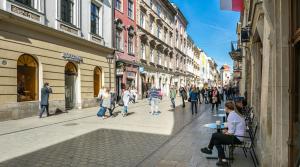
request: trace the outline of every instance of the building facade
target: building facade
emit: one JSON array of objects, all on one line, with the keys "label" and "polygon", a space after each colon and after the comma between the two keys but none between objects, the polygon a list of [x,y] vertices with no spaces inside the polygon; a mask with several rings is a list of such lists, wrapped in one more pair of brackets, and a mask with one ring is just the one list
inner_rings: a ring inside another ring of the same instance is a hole
[{"label": "building facade", "polygon": [[220,68],[220,76],[221,82],[221,86],[226,87],[230,86],[231,76],[231,69],[229,65],[225,64]]},{"label": "building facade", "polygon": [[39,108],[39,103],[41,96],[40,90],[43,86],[43,83],[48,82],[52,88],[53,93],[50,97],[50,111],[63,110],[95,106],[97,105],[96,100],[99,90],[102,86],[111,87],[115,87],[110,83],[114,82],[114,64],[110,65],[107,61],[111,59],[113,53],[112,44],[112,2],[108,0],[104,2],[97,0],[90,1],[70,0],[47,1],[39,0],[0,0],[0,58],[1,62],[0,67],[0,88],[1,92],[0,97],[0,120],[17,119],[37,115]]},{"label": "building facade", "polygon": [[173,30],[176,11],[168,0],[138,0],[137,3],[138,37],[137,41],[138,41],[137,51],[138,55],[138,60],[140,68],[139,73],[140,80],[139,81],[139,93],[143,96],[141,97],[146,97],[148,90],[153,86],[161,89],[164,95],[167,95],[169,92],[169,86],[174,83],[174,67],[175,58],[173,46],[174,46],[174,35]]},{"label": "building facade", "polygon": [[299,134],[300,130],[299,121],[300,123],[299,77],[300,71],[299,66],[300,42],[300,2],[296,0],[277,0],[273,1],[261,0],[256,0],[252,1],[245,1],[245,8],[242,13],[240,22],[241,28],[239,33],[239,49],[242,51],[236,55],[235,60],[239,58],[246,64],[241,66],[245,69],[245,73],[242,78],[246,92],[248,103],[254,107],[255,115],[259,123],[256,142],[256,148],[261,166],[287,166],[292,167],[300,165],[300,139]]},{"label": "building facade", "polygon": [[125,89],[125,85],[126,85],[132,88],[137,88],[139,79],[138,74],[137,53],[137,36],[136,29],[137,31],[136,20],[137,16],[136,15],[136,0],[115,0],[114,19],[114,48],[116,49],[115,53],[116,63],[116,87],[118,96],[120,97],[122,93],[122,89]]}]

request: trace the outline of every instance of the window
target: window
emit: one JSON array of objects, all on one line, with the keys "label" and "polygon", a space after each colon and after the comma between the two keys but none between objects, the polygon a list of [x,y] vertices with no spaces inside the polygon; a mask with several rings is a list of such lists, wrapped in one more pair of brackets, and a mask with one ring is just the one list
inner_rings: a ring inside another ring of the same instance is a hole
[{"label": "window", "polygon": [[133,12],[134,10],[133,6],[133,2],[134,1],[130,0],[128,2],[128,17],[132,19],[134,19],[133,16],[134,16]]},{"label": "window", "polygon": [[38,100],[38,64],[36,61],[32,56],[28,55],[24,55],[20,56],[17,62],[17,100],[18,102],[27,101],[31,101]]},{"label": "window", "polygon": [[162,62],[161,61],[161,54],[159,50],[158,53],[158,63],[160,66]]},{"label": "window", "polygon": [[120,51],[122,50],[122,37],[121,34],[122,36],[122,31],[118,29],[116,31],[116,49]]},{"label": "window", "polygon": [[157,37],[160,38],[161,27],[158,25],[157,26]]},{"label": "window", "polygon": [[99,91],[101,87],[102,89],[102,71],[99,67],[95,67],[94,72],[94,97],[98,97]]},{"label": "window", "polygon": [[161,13],[161,7],[158,3],[157,5],[157,13],[160,17]]},{"label": "window", "polygon": [[73,8],[74,4],[72,0],[61,0],[61,20],[67,23],[69,23],[73,24]]},{"label": "window", "polygon": [[151,48],[150,53],[150,58],[151,60],[150,61],[154,63],[154,50],[155,49]]},{"label": "window", "polygon": [[20,3],[29,7],[34,7],[34,3],[33,0],[14,0],[19,3]]},{"label": "window", "polygon": [[151,33],[153,34],[154,27],[153,26],[153,21],[154,23],[152,16],[150,19],[150,25],[149,25]]},{"label": "window", "polygon": [[129,54],[133,54],[134,53],[133,50],[133,35],[128,35],[128,52]]},{"label": "window", "polygon": [[140,17],[140,25],[141,27],[145,28],[145,15],[141,10]]},{"label": "window", "polygon": [[115,6],[117,10],[121,11],[122,9],[122,0],[116,0],[116,5]]},{"label": "window", "polygon": [[141,53],[142,59],[146,60],[145,49],[145,44],[143,43],[141,43]]},{"label": "window", "polygon": [[167,67],[167,57],[165,55],[164,66]]},{"label": "window", "polygon": [[166,43],[167,39],[167,31],[165,29],[164,34],[164,40]]},{"label": "window", "polygon": [[152,9],[153,5],[153,0],[150,0],[150,6]]},{"label": "window", "polygon": [[92,3],[91,6],[91,33],[93,33],[99,35],[99,7]]}]

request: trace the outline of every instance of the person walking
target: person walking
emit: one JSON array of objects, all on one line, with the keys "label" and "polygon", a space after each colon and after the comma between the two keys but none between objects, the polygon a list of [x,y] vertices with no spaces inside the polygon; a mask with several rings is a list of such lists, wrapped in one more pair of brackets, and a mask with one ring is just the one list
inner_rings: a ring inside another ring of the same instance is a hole
[{"label": "person walking", "polygon": [[108,109],[111,115],[112,114],[111,111],[111,106],[112,108],[111,101],[111,96],[110,91],[109,89],[105,89],[104,88],[105,92],[102,92],[102,105],[101,105],[99,110],[97,114],[97,116],[102,118],[103,119],[109,118],[105,115],[105,114]]},{"label": "person walking", "polygon": [[216,112],[218,112],[218,108],[220,101],[220,96],[218,91],[216,87],[213,87],[212,91],[211,92],[211,99],[212,109],[212,113],[214,110],[215,105],[216,107]]},{"label": "person walking", "polygon": [[123,93],[123,101],[124,105],[123,108],[124,106],[122,114],[123,117],[127,116],[128,112],[128,106],[129,102],[132,97],[131,95],[132,95],[129,90],[129,88],[127,85]]},{"label": "person walking", "polygon": [[179,90],[180,94],[180,95],[182,98],[182,107],[185,107],[185,101],[187,97],[187,93],[184,87],[182,85]]},{"label": "person walking", "polygon": [[154,86],[150,89],[149,94],[149,96],[151,104],[151,112],[149,112],[153,115],[159,114],[158,111],[159,95],[159,93],[158,88],[157,90],[155,86]]},{"label": "person walking", "polygon": [[193,86],[189,94],[191,105],[192,116],[194,113],[194,106],[195,108],[195,112],[197,115],[197,107],[198,97],[198,93],[197,89]]},{"label": "person walking", "polygon": [[172,84],[170,91],[170,97],[173,109],[174,108],[175,110],[175,101],[176,95],[176,91],[173,85]]},{"label": "person walking", "polygon": [[46,82],[45,81],[44,86],[41,90],[41,104],[40,102],[41,107],[41,111],[39,115],[39,118],[42,118],[42,116],[46,109],[47,117],[49,116],[49,96],[52,92],[52,88],[50,87],[48,82]]}]

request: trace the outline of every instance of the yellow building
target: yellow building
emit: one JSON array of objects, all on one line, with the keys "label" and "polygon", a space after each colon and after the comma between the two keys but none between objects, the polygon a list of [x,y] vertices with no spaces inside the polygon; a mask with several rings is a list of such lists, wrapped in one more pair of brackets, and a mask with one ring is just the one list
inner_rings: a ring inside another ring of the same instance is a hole
[{"label": "yellow building", "polygon": [[[91,107],[97,105],[96,98],[101,87],[109,87],[114,88],[114,71],[114,65],[110,67],[107,57],[113,54],[113,49],[109,47],[99,44],[96,39],[92,38],[87,40],[80,36],[80,30],[62,23],[59,30],[33,21],[29,21],[27,17],[35,16],[22,13],[18,13],[18,15],[22,14],[24,16],[18,16],[7,11],[0,10],[0,120],[17,119],[36,115],[39,111],[39,104],[41,95],[40,91],[44,83],[48,82],[52,88],[53,93],[50,97],[49,104],[50,113],[58,109],[64,111],[69,109]],[[77,30],[79,35],[73,35]]]}]

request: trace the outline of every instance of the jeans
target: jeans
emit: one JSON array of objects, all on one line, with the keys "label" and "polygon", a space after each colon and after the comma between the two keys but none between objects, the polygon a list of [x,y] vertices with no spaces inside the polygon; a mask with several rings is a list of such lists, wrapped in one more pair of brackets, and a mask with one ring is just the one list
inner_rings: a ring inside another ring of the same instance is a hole
[{"label": "jeans", "polygon": [[123,112],[127,114],[128,110],[128,106],[125,106],[124,104]]},{"label": "jeans", "polygon": [[45,111],[45,109],[48,117],[49,115],[49,105],[41,105],[41,111],[39,117],[41,118],[43,114]]},{"label": "jeans", "polygon": [[172,107],[175,108],[175,98],[171,98]]},{"label": "jeans", "polygon": [[105,116],[106,110],[106,108],[104,107],[100,107],[100,108],[97,114],[98,117],[102,117]]},{"label": "jeans", "polygon": [[152,98],[151,101],[151,113],[159,112],[158,111],[158,103],[159,99],[157,98]]},{"label": "jeans", "polygon": [[216,103],[212,103],[212,112],[214,110],[214,106],[216,106],[216,110],[218,113],[218,105],[220,104]]},{"label": "jeans", "polygon": [[241,141],[236,137],[232,135],[228,135],[221,133],[213,133],[209,143],[208,148],[212,150],[214,145],[217,148],[218,152],[218,158],[223,159],[225,159],[225,155],[224,150],[222,146],[223,145],[240,144],[241,144]]},{"label": "jeans", "polygon": [[192,115],[194,112],[194,108],[195,106],[195,111],[197,114],[197,101],[191,101],[191,103]]},{"label": "jeans", "polygon": [[184,96],[180,96],[182,97],[182,107],[186,107],[185,106]]}]

